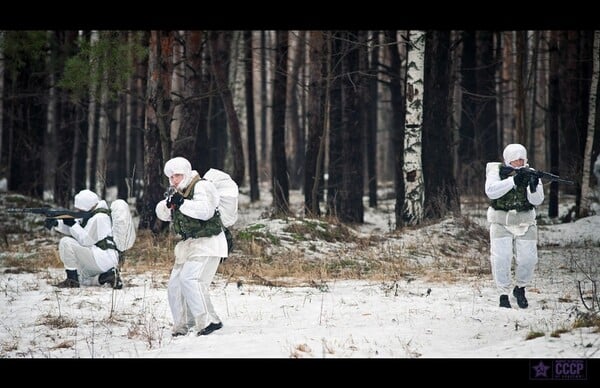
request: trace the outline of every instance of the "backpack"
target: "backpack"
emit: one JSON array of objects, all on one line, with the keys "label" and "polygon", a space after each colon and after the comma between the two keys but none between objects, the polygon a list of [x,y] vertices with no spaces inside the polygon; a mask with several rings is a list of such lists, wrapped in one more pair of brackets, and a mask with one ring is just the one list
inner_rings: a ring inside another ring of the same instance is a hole
[{"label": "backpack", "polygon": [[232,226],[237,220],[238,214],[238,200],[239,192],[237,183],[231,178],[229,174],[217,169],[211,168],[204,174],[203,178],[212,182],[215,186],[220,195],[220,200],[218,206],[218,210],[220,214],[222,223],[225,228]]},{"label": "backpack", "polygon": [[110,208],[112,223],[113,239],[117,248],[121,252],[126,251],[132,247],[136,238],[136,227],[133,220],[128,203],[122,199],[117,199],[111,203]]}]

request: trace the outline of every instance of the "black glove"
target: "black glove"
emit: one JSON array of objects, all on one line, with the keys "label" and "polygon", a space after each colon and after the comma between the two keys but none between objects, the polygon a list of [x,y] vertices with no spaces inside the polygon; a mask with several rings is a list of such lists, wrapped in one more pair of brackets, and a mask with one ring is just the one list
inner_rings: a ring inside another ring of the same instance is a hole
[{"label": "black glove", "polygon": [[532,193],[536,192],[538,184],[539,184],[539,177],[536,175],[531,175],[529,179],[529,185],[531,194]]},{"label": "black glove", "polygon": [[58,225],[58,221],[54,218],[46,218],[44,223],[44,227],[49,230]]},{"label": "black glove", "polygon": [[519,169],[514,177],[514,182],[516,186],[521,187],[526,187],[529,181],[529,174],[527,173],[521,169]]},{"label": "black glove", "polygon": [[72,227],[75,223],[76,222],[74,218],[62,218],[64,225],[69,226],[67,227]]},{"label": "black glove", "polygon": [[166,203],[167,207],[172,208],[170,209],[177,210],[183,204],[184,200],[184,198],[180,193],[176,192],[169,199],[168,198]]}]

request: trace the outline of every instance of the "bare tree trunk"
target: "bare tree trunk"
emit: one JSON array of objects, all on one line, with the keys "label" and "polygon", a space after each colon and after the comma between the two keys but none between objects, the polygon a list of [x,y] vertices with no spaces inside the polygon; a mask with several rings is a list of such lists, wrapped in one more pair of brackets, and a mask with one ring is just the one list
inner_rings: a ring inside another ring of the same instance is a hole
[{"label": "bare tree trunk", "polygon": [[162,223],[158,222],[155,212],[156,203],[162,199],[165,187],[165,179],[162,173],[164,162],[171,156],[166,150],[171,146],[161,144],[169,141],[168,132],[171,110],[170,95],[172,66],[169,66],[172,50],[172,33],[167,31],[151,31],[150,35],[147,84],[146,124],[144,130],[144,185],[142,204],[138,209],[140,213],[139,229],[149,229],[156,233],[160,231]]},{"label": "bare tree trunk", "polygon": [[101,92],[99,110],[98,133],[96,160],[96,168],[95,191],[100,197],[104,197],[104,193],[107,182],[107,151],[109,142],[108,97],[107,85],[108,83],[108,70],[105,69],[100,86]]},{"label": "bare tree trunk", "polygon": [[303,32],[290,33],[290,71],[287,80],[288,84],[287,89],[287,101],[286,120],[290,135],[288,144],[290,187],[292,189],[299,189],[302,187],[304,175],[304,157],[305,153],[304,134],[300,121],[300,105],[298,95],[298,87],[300,80],[300,68],[304,61],[304,49],[307,45],[302,36]]},{"label": "bare tree trunk", "polygon": [[[127,190],[124,197],[128,199],[133,196],[134,184],[134,161],[132,155],[133,131],[134,99],[133,99],[135,87],[134,74],[128,78],[128,89],[131,93],[126,93],[125,98],[125,151],[125,158],[124,173]],[[127,37],[127,41],[129,49],[128,54],[130,63],[134,63],[132,49],[136,41],[134,32],[129,31]]]},{"label": "bare tree trunk", "polygon": [[593,46],[593,67],[591,87],[589,97],[589,109],[587,135],[584,155],[582,179],[581,200],[580,210],[578,216],[585,217],[589,215],[591,210],[591,204],[594,196],[590,186],[590,175],[591,159],[594,136],[596,129],[595,125],[596,119],[596,103],[598,88],[598,81],[600,69],[600,31],[594,31]]},{"label": "bare tree trunk", "polygon": [[267,31],[261,31],[260,34],[261,47],[260,52],[260,120],[261,124],[260,133],[260,163],[265,174],[267,177],[269,173],[268,168],[269,163],[268,158],[267,125],[268,95],[267,86],[268,82],[267,77],[267,54],[268,50],[267,45]]},{"label": "bare tree trunk", "polygon": [[260,198],[259,180],[258,177],[256,143],[255,115],[254,106],[254,88],[253,65],[252,30],[244,30],[245,56],[245,98],[247,117],[247,135],[248,157],[249,172],[250,194],[250,202],[257,202]]},{"label": "bare tree trunk", "polygon": [[324,96],[323,92],[325,76],[323,69],[325,61],[324,56],[326,55],[324,33],[321,31],[309,31],[309,73],[310,77],[308,91],[309,95],[308,102],[308,136],[305,153],[304,180],[304,196],[305,214],[309,216],[315,216],[320,215],[320,209],[318,191],[320,179],[318,160],[319,151],[322,143],[324,130],[324,118],[325,104],[323,100]]},{"label": "bare tree trunk", "polygon": [[[508,31],[506,32],[501,32],[502,46],[501,93],[500,132],[499,140],[502,145],[516,142],[515,134],[516,133],[514,116],[515,92],[513,73],[515,68],[513,55],[514,37],[515,31]],[[499,149],[498,156],[500,157],[502,151]]]},{"label": "bare tree trunk", "polygon": [[393,153],[395,156],[394,180],[396,197],[395,214],[396,229],[401,229],[404,225],[403,208],[405,200],[405,182],[403,170],[404,160],[405,123],[406,101],[403,95],[403,85],[401,77],[403,70],[400,57],[396,35],[396,31],[385,31],[385,46],[387,46],[390,56],[390,91],[392,110],[392,133]]},{"label": "bare tree trunk", "polygon": [[448,75],[452,66],[450,52],[450,31],[428,31],[426,35],[425,54],[424,94],[423,101],[422,155],[424,187],[424,214],[427,219],[440,219],[450,212],[460,213],[460,204],[458,191],[453,173],[454,160],[451,150],[452,144],[451,113],[449,101],[451,97],[451,79]]},{"label": "bare tree trunk", "polygon": [[[0,31],[0,163],[3,161],[2,156],[4,132],[4,124],[3,126],[4,118],[4,86],[5,68],[4,63],[5,59],[3,50],[5,33],[4,31]],[[0,171],[0,173],[6,173],[6,171]]]},{"label": "bare tree trunk", "polygon": [[535,136],[537,125],[536,121],[538,90],[538,64],[540,40],[541,31],[533,31],[533,46],[532,50],[530,71],[528,72],[527,83],[530,87],[530,117],[531,117],[527,126],[527,136],[528,142],[525,146],[528,151],[528,158],[529,164],[536,166],[538,165],[537,158],[538,141],[543,143],[543,139]]},{"label": "bare tree trunk", "polygon": [[365,108],[367,116],[366,119],[366,145],[367,167],[367,176],[369,195],[369,207],[376,208],[378,203],[377,190],[378,179],[377,174],[377,132],[378,122],[377,118],[378,96],[377,92],[378,84],[379,50],[379,31],[372,31],[370,39],[371,41],[369,45],[370,51],[370,59],[368,67],[368,94]]},{"label": "bare tree trunk", "polygon": [[196,135],[203,120],[206,120],[201,99],[202,85],[202,56],[203,52],[202,47],[203,32],[199,31],[187,31],[185,34],[185,50],[186,54],[185,63],[182,76],[183,78],[182,93],[183,99],[181,117],[181,121],[173,146],[173,155],[186,157],[195,168],[200,168],[201,164],[198,154],[203,151],[195,147],[197,139]]},{"label": "bare tree trunk", "polygon": [[[90,59],[90,84],[88,108],[88,117],[87,122],[88,126],[87,137],[86,162],[85,185],[86,189],[91,189],[95,182],[94,167],[95,154],[94,151],[95,142],[96,104],[97,84],[94,80],[96,79],[98,70],[98,63]],[[99,39],[99,31],[92,31],[90,38],[90,45],[93,46],[97,44]]]},{"label": "bare tree trunk", "polygon": [[[80,154],[80,148],[81,138],[80,131],[76,129],[73,136],[73,140],[71,160],[72,160],[70,172],[69,191],[69,195],[72,199],[77,191],[78,186],[77,183],[77,179],[79,168],[77,164]],[[82,108],[78,105],[75,109],[75,122],[78,123],[83,122],[83,118],[84,114]]]},{"label": "bare tree trunk", "polygon": [[225,71],[226,61],[224,60],[229,55],[223,48],[222,41],[224,37],[222,32],[211,32],[208,33],[209,37],[209,48],[211,60],[211,66],[220,95],[224,106],[231,135],[231,152],[233,155],[233,172],[231,175],[238,185],[244,185],[245,169],[244,152],[241,137],[241,132],[238,118],[233,101],[233,97],[230,89],[228,85]]},{"label": "bare tree trunk", "polygon": [[[54,66],[56,53],[52,48],[47,52],[46,64],[49,75],[49,86],[46,119],[46,129],[44,132],[43,157],[43,201],[56,202],[56,197],[57,162],[58,158],[57,151],[57,91],[55,85],[55,70]],[[56,38],[54,32],[48,31],[47,36],[50,47],[54,47]]]},{"label": "bare tree trunk", "polygon": [[[558,175],[559,161],[559,132],[561,103],[560,88],[560,57],[558,45],[558,32],[551,30],[549,45],[549,79],[548,94],[549,98],[548,107],[549,116],[548,121],[548,132],[547,137],[549,141],[549,150],[548,148],[550,172]],[[558,218],[558,183],[553,181],[550,185],[548,215],[552,219]]]},{"label": "bare tree trunk", "polygon": [[287,70],[288,52],[288,31],[276,31],[275,67],[273,83],[273,98],[272,123],[273,127],[272,134],[272,161],[271,165],[273,173],[272,182],[273,209],[276,215],[286,215],[289,211],[289,184],[286,158],[285,139],[285,121],[286,99]]},{"label": "bare tree trunk", "polygon": [[408,65],[406,102],[406,134],[404,148],[404,176],[406,184],[406,195],[403,215],[406,225],[416,225],[421,224],[423,217],[424,189],[421,160],[421,142],[423,118],[423,87],[424,65],[425,35],[424,31],[409,31],[409,43],[411,47],[408,53]]},{"label": "bare tree trunk", "polygon": [[365,85],[364,78],[360,71],[360,45],[358,31],[345,31],[342,35],[343,39],[342,80],[342,130],[341,134],[342,148],[342,178],[340,190],[338,195],[340,199],[338,209],[338,216],[341,222],[350,223],[364,223],[364,206],[362,200],[364,189],[364,120],[361,115],[360,98],[362,94],[362,89]]},{"label": "bare tree trunk", "polygon": [[[133,123],[134,133],[134,145],[133,147],[136,151],[132,157],[134,164],[132,169],[133,187],[136,200],[136,204],[142,205],[142,195],[144,191],[145,164],[144,161],[145,155],[144,136],[146,125],[147,95],[146,91],[148,84],[147,78],[149,73],[148,67],[148,58],[137,61],[136,68],[136,73],[134,93],[134,119]],[[150,47],[150,31],[139,32],[139,38],[143,45]],[[138,213],[140,211],[138,205]]]},{"label": "bare tree trunk", "polygon": [[173,141],[172,156],[184,156],[189,160],[190,155],[184,154],[175,154],[176,144],[180,139],[190,142],[189,138],[185,136],[180,136],[181,127],[183,126],[184,117],[183,112],[183,99],[185,84],[185,78],[186,64],[183,59],[186,39],[182,31],[173,32],[178,36],[173,42],[173,54],[172,58],[173,68],[171,86],[172,84],[171,93],[173,97],[172,120],[170,124],[170,136]]},{"label": "bare tree trunk", "polygon": [[528,146],[527,137],[527,133],[525,120],[526,114],[526,90],[525,81],[527,57],[526,32],[522,31],[518,31],[516,35],[516,88],[517,98],[515,106],[515,117],[516,124],[517,142],[525,146]]},{"label": "bare tree trunk", "polygon": [[[480,157],[478,165],[483,166],[485,162],[491,155],[495,157],[500,149],[498,136],[497,121],[497,91],[496,87],[497,67],[496,63],[498,62],[494,56],[494,34],[490,31],[477,31],[476,36],[476,45],[477,49],[476,62],[476,75],[477,93],[478,99],[477,103],[476,132],[476,145],[477,153]],[[473,186],[482,187],[484,175],[479,172],[482,170],[476,169],[474,179],[470,182],[478,182]]]},{"label": "bare tree trunk", "polygon": [[478,154],[476,141],[477,119],[478,114],[477,109],[478,95],[477,97],[476,64],[476,31],[463,31],[461,34],[461,42],[462,50],[460,72],[461,88],[462,94],[460,122],[458,124],[458,147],[457,151],[460,174],[456,175],[460,187],[468,187],[473,186],[473,180],[476,175],[480,175],[478,170],[474,165],[479,166],[482,155]]},{"label": "bare tree trunk", "polygon": [[328,141],[329,146],[328,151],[328,159],[327,200],[327,208],[326,213],[328,216],[337,217],[339,212],[340,200],[339,191],[341,190],[342,174],[342,158],[343,154],[342,145],[342,94],[341,79],[342,69],[341,64],[343,55],[342,33],[337,31],[326,34],[329,60],[327,73],[328,87],[327,123]]}]

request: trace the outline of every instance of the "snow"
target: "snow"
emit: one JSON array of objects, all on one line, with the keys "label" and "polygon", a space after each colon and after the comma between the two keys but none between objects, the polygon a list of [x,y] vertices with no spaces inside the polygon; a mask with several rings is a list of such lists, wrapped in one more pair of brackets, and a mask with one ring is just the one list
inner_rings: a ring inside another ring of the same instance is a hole
[{"label": "snow", "polygon": [[[211,287],[212,301],[225,327],[207,336],[171,336],[171,320],[166,288],[169,271],[130,273],[125,265],[122,275],[126,286],[120,290],[101,287],[87,287],[76,289],[57,289],[51,285],[65,276],[63,268],[51,268],[35,273],[17,271],[0,263],[0,358],[312,358],[468,358],[585,359],[600,358],[599,326],[574,327],[575,320],[587,311],[580,298],[577,284],[589,291],[592,279],[597,281],[597,261],[600,256],[600,215],[595,215],[566,224],[545,223],[539,227],[539,261],[534,281],[527,289],[529,308],[520,310],[511,294],[512,309],[498,308],[498,295],[490,274],[464,273],[447,281],[416,276],[400,276],[395,280],[333,280],[314,285],[291,287],[266,286],[232,280],[219,271]],[[404,249],[421,245],[422,263],[434,263],[443,240],[459,236],[461,223],[449,218],[439,223],[394,234],[389,231],[394,207],[383,203],[377,211],[366,207],[365,225],[356,227],[356,234],[389,233],[389,241]],[[281,233],[281,220],[270,220],[261,216],[270,199],[264,195],[262,205],[250,204],[244,195],[240,204],[238,229],[256,222],[265,223],[272,233]],[[486,207],[482,206],[470,216],[483,225]],[[331,248],[322,243],[315,254],[327,255]],[[488,252],[468,252],[464,255],[475,255],[486,262]]]}]

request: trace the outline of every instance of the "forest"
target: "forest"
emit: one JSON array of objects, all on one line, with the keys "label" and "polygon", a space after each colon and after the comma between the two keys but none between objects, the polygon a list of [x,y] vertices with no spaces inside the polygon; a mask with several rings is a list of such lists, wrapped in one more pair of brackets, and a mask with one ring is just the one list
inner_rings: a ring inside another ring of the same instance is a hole
[{"label": "forest", "polygon": [[461,202],[482,200],[486,162],[500,161],[503,148],[510,143],[521,143],[527,147],[529,166],[577,182],[572,186],[550,183],[548,217],[558,218],[559,195],[572,194],[576,200],[568,220],[589,216],[597,180],[591,172],[600,152],[597,93],[600,53],[599,31],[367,30],[184,31],[58,30],[0,30],[0,178],[6,179],[8,189],[68,208],[75,193],[86,187],[104,196],[108,188],[116,186],[119,198],[127,199],[138,210],[140,229],[161,230],[153,208],[163,197],[167,182],[162,170],[165,160],[184,155],[201,175],[211,167],[227,171],[254,202],[260,199],[262,187],[268,187],[272,196],[271,217],[284,217],[289,211],[289,190],[302,190],[305,216],[330,216],[350,225],[364,223],[363,197],[368,197],[368,206],[377,208],[380,187],[390,187],[395,197],[395,227],[413,226],[461,211]]}]

